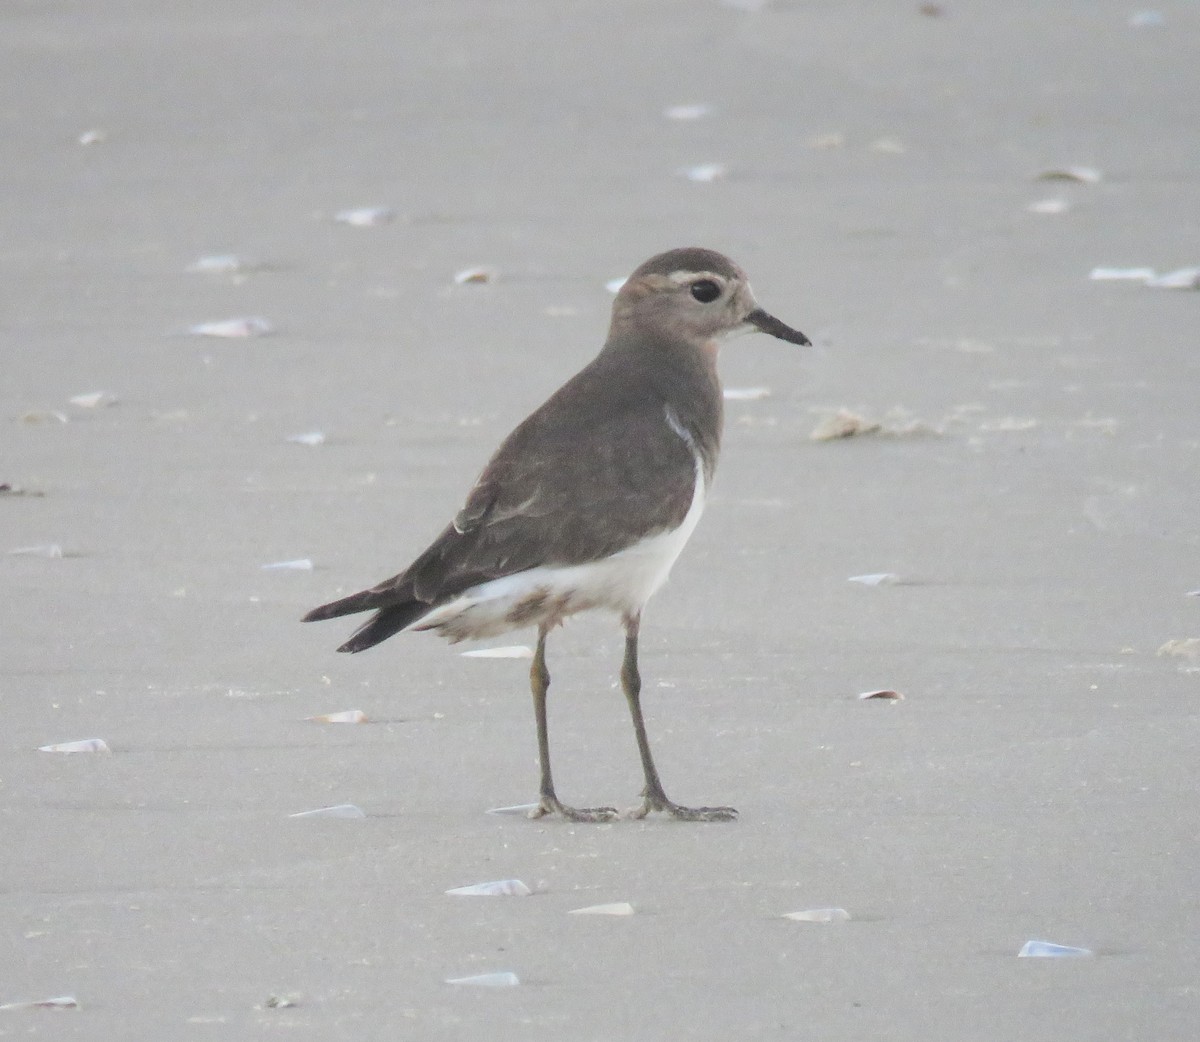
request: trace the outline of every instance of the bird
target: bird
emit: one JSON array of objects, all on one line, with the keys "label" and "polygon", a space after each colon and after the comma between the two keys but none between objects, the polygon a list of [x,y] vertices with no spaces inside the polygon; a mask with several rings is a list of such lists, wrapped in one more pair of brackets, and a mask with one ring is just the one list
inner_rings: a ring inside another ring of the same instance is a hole
[{"label": "bird", "polygon": [[718,349],[729,336],[757,330],[796,345],[810,345],[809,338],[759,307],[743,269],[723,254],[698,246],[660,252],[637,267],[615,294],[608,337],[599,353],[508,435],[482,471],[453,520],[406,569],[376,585],[308,611],[303,622],[374,611],[337,651],[357,654],[400,632],[432,631],[452,642],[492,637],[520,628],[536,626],[537,640],[530,671],[540,769],[539,797],[528,816],[558,815],[571,821],[608,821],[621,816],[614,806],[575,808],[559,801],[552,776],[546,709],[551,676],[545,659],[548,634],[571,615],[597,609],[616,614],[625,632],[620,673],[644,775],[641,804],[628,813],[636,819],[657,811],[683,821],[730,821],[738,816],[731,806],[684,807],[667,797],[653,759],[642,710],[638,647],[643,608],[664,582],[701,516],[718,459],[723,423],[723,393],[717,370]]}]

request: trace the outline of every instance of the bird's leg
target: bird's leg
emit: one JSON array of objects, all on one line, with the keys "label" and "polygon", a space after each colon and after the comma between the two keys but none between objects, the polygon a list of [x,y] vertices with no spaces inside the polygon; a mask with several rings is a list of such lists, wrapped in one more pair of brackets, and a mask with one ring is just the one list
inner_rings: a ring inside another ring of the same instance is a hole
[{"label": "bird's leg", "polygon": [[616,809],[609,807],[587,808],[572,808],[561,803],[555,793],[550,763],[546,703],[550,677],[545,660],[545,649],[548,627],[540,626],[538,632],[537,646],[530,672],[530,680],[535,712],[541,778],[538,805],[530,814],[530,818],[538,818],[555,812],[572,821],[587,822],[614,820],[618,815]]},{"label": "bird's leg", "polygon": [[666,796],[651,754],[640,702],[641,679],[638,667],[637,656],[640,615],[625,619],[626,634],[625,653],[621,670],[621,682],[630,710],[645,778],[642,806],[630,813],[633,818],[644,818],[650,811],[664,811],[678,820],[695,821],[728,821],[737,818],[737,811],[731,807],[706,807],[690,808],[676,804]]}]

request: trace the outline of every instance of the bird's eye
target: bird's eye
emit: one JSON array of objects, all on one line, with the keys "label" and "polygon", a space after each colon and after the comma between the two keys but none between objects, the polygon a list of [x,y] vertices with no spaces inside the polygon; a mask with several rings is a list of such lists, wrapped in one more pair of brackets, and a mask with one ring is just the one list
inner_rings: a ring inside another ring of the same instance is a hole
[{"label": "bird's eye", "polygon": [[721,293],[721,289],[719,285],[711,280],[704,279],[694,282],[690,287],[690,291],[693,298],[702,303],[708,303],[717,299]]}]

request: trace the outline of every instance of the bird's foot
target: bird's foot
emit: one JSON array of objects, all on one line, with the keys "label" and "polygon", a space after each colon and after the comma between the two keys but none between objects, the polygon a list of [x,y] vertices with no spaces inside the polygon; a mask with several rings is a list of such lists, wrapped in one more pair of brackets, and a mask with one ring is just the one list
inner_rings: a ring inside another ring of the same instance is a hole
[{"label": "bird's foot", "polygon": [[675,803],[663,795],[645,795],[642,806],[631,811],[628,816],[635,819],[643,819],[652,811],[661,811],[680,821],[732,821],[737,819],[739,813],[735,808],[724,806],[690,808]]},{"label": "bird's foot", "polygon": [[553,814],[558,814],[571,822],[603,822],[615,820],[619,817],[618,811],[613,807],[576,808],[565,805],[553,795],[542,795],[538,804],[529,814],[530,819],[534,819]]}]

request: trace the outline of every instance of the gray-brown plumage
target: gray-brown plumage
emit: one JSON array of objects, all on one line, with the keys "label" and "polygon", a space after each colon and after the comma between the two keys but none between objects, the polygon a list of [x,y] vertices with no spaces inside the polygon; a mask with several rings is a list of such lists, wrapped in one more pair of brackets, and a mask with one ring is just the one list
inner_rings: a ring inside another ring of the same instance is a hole
[{"label": "gray-brown plumage", "polygon": [[611,808],[574,809],[559,803],[551,780],[545,718],[545,641],[549,630],[576,612],[602,607],[620,614],[628,634],[622,677],[647,778],[641,815],[656,809],[695,821],[733,818],[732,808],[684,808],[666,799],[652,761],[641,716],[636,657],[638,628],[645,601],[660,586],[699,517],[718,457],[722,424],[722,393],[715,365],[720,339],[751,326],[798,344],[808,339],[758,308],[741,268],[714,251],[691,247],[660,254],[636,269],[616,296],[608,339],[599,355],[515,429],[491,458],[455,519],[406,570],[376,586],[312,610],[305,622],[372,610],[377,612],[338,649],[347,653],[365,650],[399,631],[432,629],[451,640],[492,636],[525,625],[537,625],[539,638],[531,673],[542,767],[540,813],[558,812],[577,820],[607,819],[617,813]]}]

